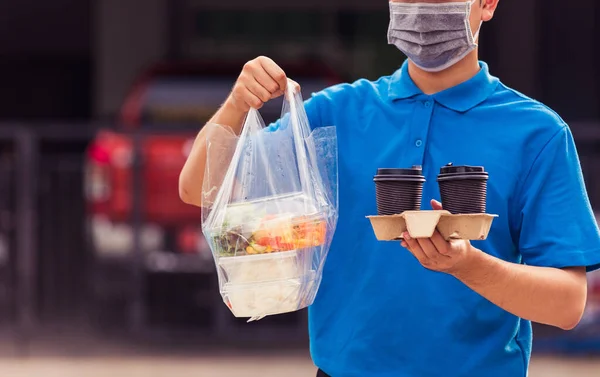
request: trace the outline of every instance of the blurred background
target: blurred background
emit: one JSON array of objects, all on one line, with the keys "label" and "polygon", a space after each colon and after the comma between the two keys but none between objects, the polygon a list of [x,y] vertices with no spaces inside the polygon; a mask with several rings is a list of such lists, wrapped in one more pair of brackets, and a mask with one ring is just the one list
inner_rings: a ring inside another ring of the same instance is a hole
[{"label": "blurred background", "polygon": [[[388,8],[387,1],[341,0],[219,0],[23,0],[0,2],[0,240],[0,369],[7,375],[86,376],[259,376],[312,376],[315,371],[309,358],[305,311],[248,324],[233,317],[219,296],[212,256],[200,232],[200,211],[178,201],[177,178],[195,135],[228,94],[244,62],[262,54],[272,58],[303,87],[304,96],[335,83],[392,74],[405,59],[393,46],[387,46]],[[530,0],[501,2],[495,19],[481,29],[481,56],[506,84],[549,105],[569,123],[575,135],[592,204],[600,211],[600,16],[599,1]],[[597,376],[600,369],[600,275],[590,274],[588,309],[580,326],[569,333],[536,325],[532,376]],[[268,122],[280,116],[281,103],[268,104],[262,113]]]}]

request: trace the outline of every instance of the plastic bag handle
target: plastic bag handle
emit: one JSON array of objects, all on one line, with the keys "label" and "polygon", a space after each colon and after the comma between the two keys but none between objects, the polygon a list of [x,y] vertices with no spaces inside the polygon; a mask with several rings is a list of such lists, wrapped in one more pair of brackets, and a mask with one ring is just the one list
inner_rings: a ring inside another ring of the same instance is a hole
[{"label": "plastic bag handle", "polygon": [[[300,182],[302,191],[307,194],[311,193],[311,175],[308,166],[308,160],[307,151],[305,145],[305,140],[309,133],[306,127],[298,123],[299,117],[307,117],[303,106],[303,102],[298,93],[294,89],[295,87],[294,82],[288,79],[286,89],[284,93],[284,100],[287,100],[289,104],[289,112],[291,127],[294,139],[294,148],[296,152],[298,161]],[[250,131],[246,124],[250,118],[254,117],[259,118],[261,113],[255,108],[251,108],[246,116],[242,130],[239,136],[239,140],[246,140]],[[223,180],[222,185],[231,185],[234,181],[235,169],[230,166]],[[231,161],[239,161],[242,152],[242,148],[236,148]],[[224,192],[220,190],[215,198],[214,203],[219,203],[223,200]],[[211,223],[215,221],[219,222],[223,220],[211,219]],[[209,216],[215,216],[214,210]],[[299,102],[302,106],[297,106]],[[305,207],[309,204],[305,202]]]},{"label": "plastic bag handle", "polygon": [[309,193],[311,176],[308,167],[307,160],[307,152],[305,146],[305,139],[307,136],[304,131],[306,131],[298,122],[298,118],[300,115],[298,107],[296,91],[292,81],[288,78],[286,89],[286,96],[290,106],[290,119],[292,130],[294,137],[294,142],[300,169],[299,168],[300,181],[303,193]]}]

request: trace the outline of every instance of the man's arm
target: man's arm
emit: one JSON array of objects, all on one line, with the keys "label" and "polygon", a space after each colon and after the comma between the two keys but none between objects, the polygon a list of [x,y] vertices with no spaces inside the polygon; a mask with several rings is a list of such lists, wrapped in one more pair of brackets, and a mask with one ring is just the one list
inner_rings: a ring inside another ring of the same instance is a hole
[{"label": "man's arm", "polygon": [[514,264],[501,260],[476,249],[471,246],[472,250],[468,252],[469,256],[461,267],[456,269],[452,274],[466,285],[493,303],[516,316],[536,322],[558,327],[565,330],[571,330],[579,323],[586,305],[587,291],[586,268],[582,267],[561,269]]},{"label": "man's arm", "polygon": [[[260,57],[245,64],[241,73],[229,97],[208,123],[228,126],[238,135],[241,131],[244,120],[250,108],[260,109],[265,102],[283,95],[287,87],[287,77],[283,70],[270,59],[265,57]],[[201,206],[204,175],[206,167],[207,153],[206,148],[209,129],[203,128],[196,137],[192,149],[180,174],[179,181],[179,191],[180,197],[184,203]],[[222,170],[228,166],[211,167],[211,169]],[[294,90],[299,90],[299,86],[293,83],[298,87]],[[213,134],[212,137],[221,137]]]},{"label": "man's arm", "polygon": [[[540,323],[554,326],[567,330],[574,328],[580,321],[586,304],[587,294],[586,272],[584,267],[562,269],[522,265],[506,262],[475,248],[467,241],[453,240],[448,242],[436,231],[431,239],[412,239],[406,232],[402,246],[410,251],[424,267],[434,271],[447,273],[455,277],[479,294],[506,311],[525,319]],[[441,204],[432,200],[433,209],[441,209]]]},{"label": "man's arm", "polygon": [[[202,198],[202,193],[207,157],[207,140],[210,129],[206,126],[197,135],[190,153],[180,174],[179,179],[179,194],[182,201],[188,204],[197,206],[201,206]],[[246,113],[237,109],[234,105],[230,95],[230,97],[211,119],[208,124],[228,125],[236,134],[239,135]]]}]

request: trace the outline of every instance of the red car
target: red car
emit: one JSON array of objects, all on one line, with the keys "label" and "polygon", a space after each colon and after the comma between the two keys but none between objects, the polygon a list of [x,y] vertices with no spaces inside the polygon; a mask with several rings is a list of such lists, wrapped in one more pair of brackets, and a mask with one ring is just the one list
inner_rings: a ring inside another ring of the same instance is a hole
[{"label": "red car", "polygon": [[[229,93],[243,64],[166,64],[158,65],[142,75],[134,85],[122,108],[119,127],[100,131],[88,149],[86,183],[91,235],[96,251],[103,254],[126,254],[133,248],[133,234],[131,225],[133,200],[139,193],[143,220],[141,244],[144,251],[194,253],[208,249],[200,232],[201,210],[180,201],[178,190],[178,177],[198,130],[218,108]],[[301,84],[306,99],[313,92],[340,82],[339,78],[324,65],[312,62],[281,64],[289,76]],[[141,193],[133,192],[134,146],[132,134],[136,129],[144,131],[139,143],[141,160]],[[267,122],[278,118],[281,111],[281,102],[276,100],[265,105],[260,111]]]}]

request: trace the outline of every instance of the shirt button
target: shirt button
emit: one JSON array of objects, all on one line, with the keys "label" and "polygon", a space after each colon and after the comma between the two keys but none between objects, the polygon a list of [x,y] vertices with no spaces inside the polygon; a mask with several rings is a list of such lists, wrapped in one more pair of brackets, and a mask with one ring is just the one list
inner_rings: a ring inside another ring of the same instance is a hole
[{"label": "shirt button", "polygon": [[422,140],[418,139],[417,141],[416,139],[415,146],[417,147],[421,147],[423,143]]},{"label": "shirt button", "polygon": [[425,101],[424,104],[424,106],[428,108],[431,107],[431,101]]}]

